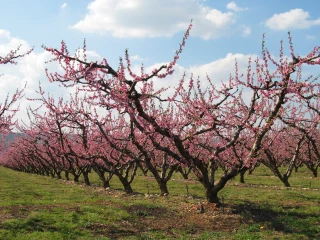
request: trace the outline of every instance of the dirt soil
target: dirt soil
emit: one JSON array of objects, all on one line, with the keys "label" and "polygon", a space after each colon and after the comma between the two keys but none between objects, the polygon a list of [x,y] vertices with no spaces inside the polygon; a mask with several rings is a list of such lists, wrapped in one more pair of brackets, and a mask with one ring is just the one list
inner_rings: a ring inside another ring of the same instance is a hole
[{"label": "dirt soil", "polygon": [[[150,195],[144,197],[154,205],[152,206],[140,205],[132,205],[125,208],[129,213],[134,216],[134,220],[123,221],[116,227],[110,230],[110,226],[97,226],[97,235],[102,233],[113,239],[121,238],[128,236],[137,235],[150,232],[162,232],[169,238],[180,237],[179,233],[183,232],[195,236],[195,237],[206,231],[215,232],[232,232],[237,230],[242,222],[242,218],[239,213],[235,213],[233,207],[227,205],[218,207],[214,204],[209,204],[203,201],[201,203],[204,209],[203,213],[199,213],[199,200],[185,197],[177,196],[159,197],[161,196],[148,196]],[[128,203],[136,197],[139,198],[142,196],[134,196],[122,195],[121,198]]]}]

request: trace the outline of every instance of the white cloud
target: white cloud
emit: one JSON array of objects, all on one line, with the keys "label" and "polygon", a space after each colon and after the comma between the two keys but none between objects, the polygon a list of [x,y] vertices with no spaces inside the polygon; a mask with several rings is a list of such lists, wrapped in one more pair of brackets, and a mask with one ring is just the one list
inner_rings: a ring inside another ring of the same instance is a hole
[{"label": "white cloud", "polygon": [[6,30],[2,29],[0,29],[0,56],[3,56],[7,54],[12,50],[16,50],[19,45],[21,45],[21,49],[20,47],[21,53],[30,49],[28,46],[27,42],[21,39],[11,37],[10,32]]},{"label": "white cloud", "polygon": [[248,61],[251,56],[254,60],[258,56],[252,55],[246,55],[238,53],[236,54],[228,53],[224,58],[218,59],[209,63],[203,65],[190,67],[189,71],[193,73],[196,76],[206,77],[206,73],[214,82],[218,83],[222,81],[228,81],[231,73],[233,76],[235,72],[235,63],[237,60],[239,70],[239,74],[246,73],[247,71]]},{"label": "white cloud", "polygon": [[[47,52],[43,51],[39,53],[31,52],[30,54],[16,60],[17,61],[17,65],[10,64],[0,65],[0,88],[0,103],[3,102],[8,93],[10,97],[18,89],[22,89],[25,85],[27,83],[24,93],[25,97],[19,101],[20,106],[20,110],[16,115],[15,119],[22,119],[27,122],[26,108],[30,105],[34,108],[40,106],[40,102],[36,101],[29,102],[26,98],[37,98],[40,96],[35,92],[39,90],[39,81],[41,86],[46,93],[50,93],[57,97],[64,95],[68,90],[61,88],[59,88],[57,83],[50,83],[45,74],[45,67],[49,68],[51,72],[55,72],[59,70],[58,64],[56,63],[45,64],[45,61],[52,59],[52,55]],[[23,54],[28,51],[31,47],[27,42],[21,39],[11,36],[9,31],[5,30],[0,30],[0,56],[6,55],[12,50],[16,50],[19,45],[21,45],[19,53]]]},{"label": "white cloud", "polygon": [[63,9],[67,7],[67,3],[63,3],[60,8]]},{"label": "white cloud", "polygon": [[6,30],[2,29],[0,29],[0,44],[3,42],[8,42],[6,41],[10,40],[10,32]]},{"label": "white cloud", "polygon": [[237,12],[246,10],[249,8],[244,8],[238,7],[236,3],[234,1],[227,4],[227,9]]},{"label": "white cloud", "polygon": [[177,0],[164,0],[160,1],[156,0],[95,0],[88,5],[88,12],[84,18],[71,27],[84,32],[104,34],[110,34],[115,37],[122,38],[171,36],[180,31],[185,31],[189,24],[191,19],[193,19],[194,26],[191,32],[192,35],[200,36],[204,39],[208,39],[217,38],[230,33],[230,28],[235,22],[233,11],[223,12],[219,10],[205,6],[203,1]]},{"label": "white cloud", "polygon": [[142,58],[138,55],[133,55],[129,57],[131,58],[130,59],[134,61],[146,61],[149,59],[147,58]]},{"label": "white cloud", "polygon": [[275,30],[281,30],[300,29],[304,29],[309,28],[316,25],[320,25],[320,18],[319,18],[315,20],[310,20],[310,16],[308,12],[307,12],[302,9],[292,9],[290,11],[278,14],[275,14],[270,18],[265,23],[268,28]]},{"label": "white cloud", "polygon": [[[174,67],[175,71],[173,74],[168,76],[167,78],[161,79],[154,78],[154,87],[156,91],[162,88],[170,87],[166,92],[162,94],[164,98],[165,97],[169,97],[173,95],[176,87],[178,87],[181,79],[184,73],[186,73],[185,82],[184,86],[187,87],[192,74],[195,81],[199,76],[200,79],[201,88],[205,88],[209,86],[207,79],[207,74],[211,81],[218,89],[222,82],[226,83],[229,81],[230,73],[233,77],[235,74],[235,61],[237,60],[238,65],[238,69],[239,75],[247,73],[247,69],[248,63],[249,58],[255,59],[258,57],[255,55],[245,55],[240,53],[236,54],[228,53],[225,57],[216,60],[202,65],[196,65],[186,68],[178,64]],[[145,67],[145,73],[151,73],[155,69],[168,63],[158,63],[153,65]],[[137,64],[132,67],[133,73],[140,73],[140,66]]]},{"label": "white cloud", "polygon": [[203,11],[205,14],[205,19],[209,21],[211,23],[218,28],[221,28],[227,25],[235,22],[235,20],[233,18],[233,13],[231,12],[223,13],[219,11],[220,10],[205,8],[207,9],[203,9]]},{"label": "white cloud", "polygon": [[248,26],[243,26],[243,29],[242,36],[246,37],[250,35],[251,35],[251,28]]}]

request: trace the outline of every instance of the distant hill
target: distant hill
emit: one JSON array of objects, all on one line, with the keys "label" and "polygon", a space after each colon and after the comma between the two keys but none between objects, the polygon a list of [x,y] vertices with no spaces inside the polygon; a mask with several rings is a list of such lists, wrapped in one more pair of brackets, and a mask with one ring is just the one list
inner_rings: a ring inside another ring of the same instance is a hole
[{"label": "distant hill", "polygon": [[[5,148],[7,148],[10,143],[14,142],[14,139],[17,137],[25,135],[22,133],[10,133],[6,136],[5,143]],[[2,138],[2,134],[0,134],[0,139]]]}]

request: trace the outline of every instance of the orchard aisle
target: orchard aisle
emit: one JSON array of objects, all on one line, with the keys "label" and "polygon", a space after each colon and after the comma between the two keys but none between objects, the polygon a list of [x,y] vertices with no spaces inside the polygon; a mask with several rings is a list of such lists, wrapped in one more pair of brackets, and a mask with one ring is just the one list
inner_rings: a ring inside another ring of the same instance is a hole
[{"label": "orchard aisle", "polygon": [[[268,188],[259,185],[249,184],[231,184],[227,186],[223,193],[225,203],[224,208],[218,208],[213,204],[206,204],[204,198],[196,198],[170,195],[166,197],[140,194],[129,195],[117,190],[91,187],[37,175],[27,174],[0,167],[0,239],[124,239],[226,239],[252,238],[261,239],[271,238],[292,239],[315,239],[320,236],[320,216],[317,214],[320,210],[319,204],[320,200],[318,191],[303,191],[299,189]],[[204,213],[199,214],[197,210],[199,201],[203,203]],[[193,195],[201,193],[194,190]],[[177,181],[177,185],[182,183]],[[256,174],[261,173],[263,169]]]}]

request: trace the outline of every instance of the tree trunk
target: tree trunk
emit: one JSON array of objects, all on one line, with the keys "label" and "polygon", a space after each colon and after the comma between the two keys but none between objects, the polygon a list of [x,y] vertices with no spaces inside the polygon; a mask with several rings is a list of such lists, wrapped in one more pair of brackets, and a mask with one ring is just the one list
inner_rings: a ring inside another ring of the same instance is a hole
[{"label": "tree trunk", "polygon": [[127,184],[123,184],[125,192],[128,194],[132,194],[133,192],[133,190],[130,184],[128,182]]},{"label": "tree trunk", "polygon": [[148,169],[152,174],[157,182],[160,189],[160,193],[162,197],[165,194],[169,194],[169,192],[167,188],[167,181],[164,181],[164,178],[161,177],[157,170],[151,163],[149,159],[145,159],[147,160],[145,162]]},{"label": "tree trunk", "polygon": [[177,171],[180,172],[180,173],[183,177],[184,179],[188,179],[188,176],[192,169],[191,167],[187,168],[189,169],[183,168],[181,166],[177,168]]},{"label": "tree trunk", "polygon": [[[275,176],[277,176],[285,186],[286,187],[290,187],[290,185],[288,181],[289,177],[288,175],[284,174],[282,175],[278,168],[279,167],[275,164],[271,164],[273,163],[273,161],[269,161],[272,163],[263,162],[263,164],[267,167],[273,172]],[[288,169],[287,172],[289,171]]]},{"label": "tree trunk", "polygon": [[182,172],[183,179],[188,180],[188,175],[183,173]]},{"label": "tree trunk", "polygon": [[288,181],[289,177],[290,177],[293,170],[295,166],[296,161],[300,152],[300,149],[302,145],[305,138],[305,136],[303,136],[299,141],[295,149],[294,155],[293,156],[290,162],[287,170],[283,177],[283,183],[284,183],[286,187],[290,187],[290,185]]},{"label": "tree trunk", "polygon": [[133,189],[132,189],[131,185],[127,179],[121,176],[118,176],[120,181],[122,184],[124,188],[124,190],[127,194],[131,194],[133,193]]},{"label": "tree trunk", "polygon": [[89,175],[88,177],[89,172],[88,171],[84,171],[83,174],[85,185],[90,186],[91,184],[90,185]]},{"label": "tree trunk", "polygon": [[103,183],[103,187],[106,188],[110,188],[110,181],[108,180],[104,180]]},{"label": "tree trunk", "polygon": [[68,180],[70,180],[69,176],[69,172],[67,171],[65,171],[65,176],[66,180],[70,181]]},{"label": "tree trunk", "polygon": [[109,188],[110,186],[110,181],[111,177],[106,178],[104,174],[105,173],[100,173],[102,172],[98,173],[99,177],[103,184],[104,189],[105,188]]},{"label": "tree trunk", "polygon": [[218,194],[219,190],[218,190],[213,186],[211,185],[206,188],[206,196],[208,203],[215,203],[219,204],[220,202],[219,197],[218,199]]},{"label": "tree trunk", "polygon": [[317,173],[317,167],[315,168],[311,166],[306,165],[308,166],[307,167],[312,173],[314,178],[317,178],[318,174]]},{"label": "tree trunk", "polygon": [[95,166],[94,165],[93,170],[96,172],[99,177],[99,178],[102,182],[104,188],[109,188],[110,186],[110,182],[111,178],[113,175],[114,174],[108,173],[107,179],[105,175],[106,171],[107,170],[102,169],[97,166]]},{"label": "tree trunk", "polygon": [[245,178],[244,177],[247,170],[243,170],[245,171],[240,171],[240,183],[245,183]]},{"label": "tree trunk", "polygon": [[58,179],[62,179],[61,175],[61,171],[58,171],[56,172],[57,176]]},{"label": "tree trunk", "polygon": [[[206,189],[206,196],[208,203],[220,203],[220,201],[218,197],[218,192],[223,189],[226,184],[229,180],[233,178],[239,174],[239,170],[238,169],[234,169],[229,172],[230,173],[225,173],[215,185],[213,181],[210,185],[210,183],[207,183],[205,187]],[[245,171],[248,169],[245,167],[240,171]]]},{"label": "tree trunk", "polygon": [[160,194],[161,196],[168,195],[169,193],[167,186],[167,182],[165,181],[160,180],[158,183],[160,190],[161,193]]},{"label": "tree trunk", "polygon": [[288,177],[284,176],[281,178],[279,179],[284,183],[285,187],[291,187],[288,180]]},{"label": "tree trunk", "polygon": [[79,179],[80,175],[74,174],[74,182],[79,182]]},{"label": "tree trunk", "polygon": [[286,177],[285,173],[283,176],[280,172],[279,170],[275,165],[273,169],[271,169],[273,172],[281,181],[285,186],[286,187],[290,187],[290,185],[288,181],[289,177]]},{"label": "tree trunk", "polygon": [[144,176],[147,176],[148,170],[149,169],[145,168],[140,164],[139,163],[139,167],[142,172]]}]

